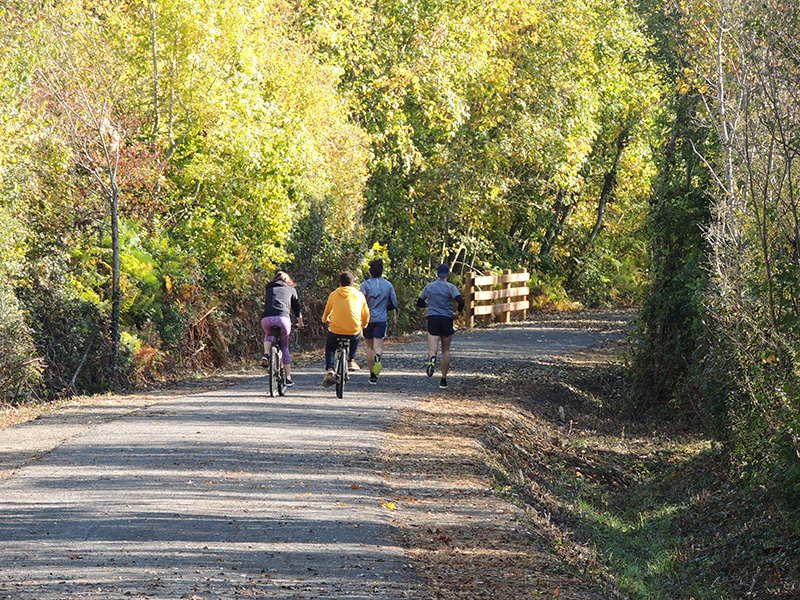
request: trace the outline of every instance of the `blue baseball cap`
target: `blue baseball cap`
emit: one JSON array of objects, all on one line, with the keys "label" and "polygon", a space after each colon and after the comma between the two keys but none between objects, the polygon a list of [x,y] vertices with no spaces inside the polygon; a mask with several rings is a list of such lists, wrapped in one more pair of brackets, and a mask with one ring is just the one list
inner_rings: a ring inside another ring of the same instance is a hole
[{"label": "blue baseball cap", "polygon": [[442,263],[437,269],[437,273],[440,278],[448,277],[450,273],[450,269],[449,265]]}]

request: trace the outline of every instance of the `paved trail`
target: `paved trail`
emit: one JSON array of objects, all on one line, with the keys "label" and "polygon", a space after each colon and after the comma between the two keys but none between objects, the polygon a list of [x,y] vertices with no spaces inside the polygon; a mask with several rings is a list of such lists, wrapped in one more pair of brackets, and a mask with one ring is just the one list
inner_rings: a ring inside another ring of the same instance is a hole
[{"label": "paved trail", "polygon": [[[296,369],[296,386],[283,398],[269,398],[264,377],[252,376],[232,387],[189,395],[163,393],[152,398],[104,399],[77,410],[69,410],[0,432],[0,600],[137,599],[329,598],[352,599],[383,598],[429,598],[403,551],[391,541],[391,513],[383,500],[391,495],[391,480],[376,470],[376,456],[382,446],[384,433],[399,408],[414,406],[428,394],[437,393],[438,376],[429,379],[423,375],[425,345],[419,342],[386,349],[385,369],[378,386],[369,386],[366,370],[354,374],[340,401],[332,388],[323,390],[321,364]],[[546,359],[620,335],[621,329],[551,328],[545,323],[527,323],[456,334],[451,384],[455,390],[469,386],[493,360],[507,362]]]}]

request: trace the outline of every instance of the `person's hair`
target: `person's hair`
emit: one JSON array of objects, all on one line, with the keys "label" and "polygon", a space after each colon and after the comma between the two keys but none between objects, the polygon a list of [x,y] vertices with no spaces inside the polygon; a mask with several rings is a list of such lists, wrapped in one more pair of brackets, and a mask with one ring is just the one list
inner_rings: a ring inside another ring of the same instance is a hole
[{"label": "person's hair", "polygon": [[369,265],[369,272],[371,276],[376,278],[382,276],[383,272],[383,259],[376,259],[371,261]]},{"label": "person's hair", "polygon": [[350,286],[353,284],[354,278],[353,274],[347,271],[341,273],[339,280],[341,286]]},{"label": "person's hair", "polygon": [[289,274],[284,271],[280,270],[276,272],[273,281],[282,281],[286,283],[291,286],[296,286],[294,281]]}]

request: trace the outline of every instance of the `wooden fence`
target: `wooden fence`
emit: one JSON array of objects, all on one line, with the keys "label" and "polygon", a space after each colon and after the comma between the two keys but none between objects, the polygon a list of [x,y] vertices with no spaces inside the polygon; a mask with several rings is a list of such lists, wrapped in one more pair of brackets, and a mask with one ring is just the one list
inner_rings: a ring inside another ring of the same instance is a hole
[{"label": "wooden fence", "polygon": [[[501,275],[485,276],[476,276],[471,272],[467,273],[465,285],[465,317],[467,327],[474,327],[475,316],[483,316],[487,322],[492,320],[495,315],[500,315],[502,322],[510,323],[512,314],[516,312],[521,320],[525,319],[529,305],[529,289],[527,285],[512,285],[526,282],[531,278],[526,268],[517,273],[513,273],[507,269]],[[493,289],[497,284],[502,284],[503,288]],[[495,302],[502,299],[500,303]]]}]

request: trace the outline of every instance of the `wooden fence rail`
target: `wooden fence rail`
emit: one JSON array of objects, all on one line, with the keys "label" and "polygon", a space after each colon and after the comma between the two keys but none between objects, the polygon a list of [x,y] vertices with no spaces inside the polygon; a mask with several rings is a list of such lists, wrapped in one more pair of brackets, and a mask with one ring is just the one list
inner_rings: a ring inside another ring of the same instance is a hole
[{"label": "wooden fence rail", "polygon": [[[526,282],[530,279],[530,275],[525,268],[518,273],[513,273],[507,269],[501,275],[485,276],[477,276],[471,272],[467,273],[465,285],[465,319],[468,327],[474,327],[475,316],[484,316],[488,322],[496,315],[501,315],[502,321],[507,323],[511,321],[511,314],[516,312],[521,320],[525,319],[529,305],[529,289],[527,285],[512,285]],[[488,286],[493,287],[500,284],[504,287],[497,289],[480,289]],[[504,300],[500,303],[496,303],[497,300]]]}]

